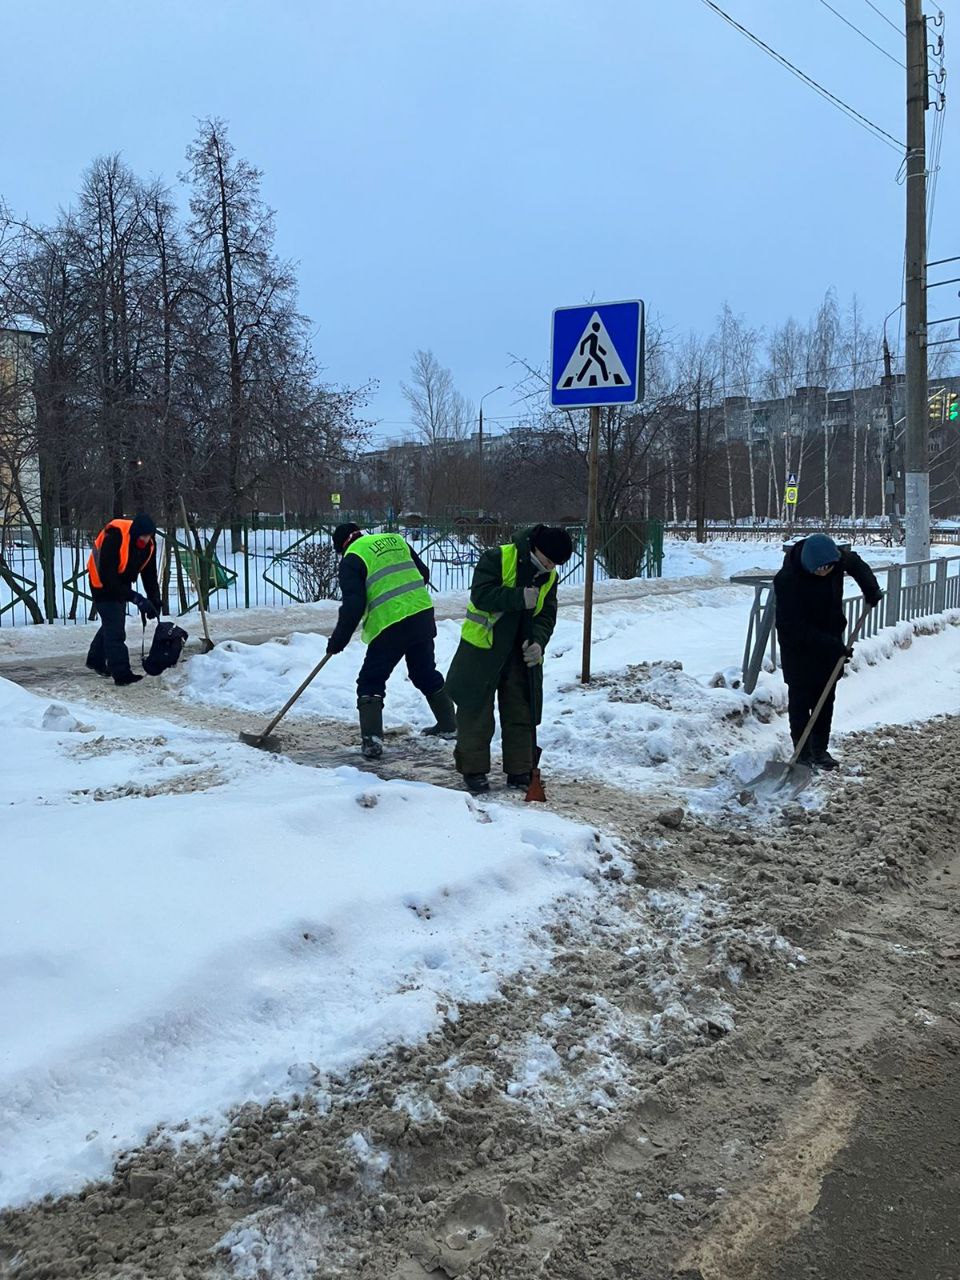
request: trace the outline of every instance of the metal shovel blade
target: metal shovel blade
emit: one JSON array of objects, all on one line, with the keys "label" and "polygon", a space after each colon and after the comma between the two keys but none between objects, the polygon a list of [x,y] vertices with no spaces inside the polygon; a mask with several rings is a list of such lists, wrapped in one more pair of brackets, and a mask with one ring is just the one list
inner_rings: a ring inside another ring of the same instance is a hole
[{"label": "metal shovel blade", "polygon": [[808,765],[777,760],[768,761],[761,773],[746,783],[743,790],[753,793],[758,799],[791,799],[801,792],[813,779],[813,771]]},{"label": "metal shovel blade", "polygon": [[543,786],[539,768],[535,767],[531,773],[531,780],[529,784],[524,798],[526,802],[546,802],[547,797]]},{"label": "metal shovel blade", "polygon": [[274,735],[259,734],[241,731],[239,735],[239,740],[247,745],[257,748],[277,753],[280,749],[280,740]]}]

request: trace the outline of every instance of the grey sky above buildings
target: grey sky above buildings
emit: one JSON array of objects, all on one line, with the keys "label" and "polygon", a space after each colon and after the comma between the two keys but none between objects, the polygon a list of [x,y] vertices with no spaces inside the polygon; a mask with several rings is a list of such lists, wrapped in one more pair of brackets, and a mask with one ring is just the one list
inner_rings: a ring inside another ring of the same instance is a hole
[{"label": "grey sky above buildings", "polygon": [[[709,329],[725,300],[757,326],[810,315],[831,284],[844,305],[855,291],[875,321],[899,302],[903,244],[903,187],[897,183],[899,157],[752,46],[698,0],[145,0],[38,0],[4,7],[0,193],[15,210],[43,222],[73,200],[84,169],[96,155],[118,151],[137,172],[175,181],[199,117],[222,115],[238,151],[262,169],[264,198],[277,210],[278,250],[300,262],[301,304],[316,325],[316,349],[331,381],[352,385],[379,379],[370,409],[382,437],[402,435],[410,414],[399,390],[416,347],[432,348],[470,400],[503,383],[484,405],[490,428],[506,427],[519,411],[510,352],[537,364],[546,358],[552,307],[640,296],[676,331]],[[721,7],[897,139],[904,136],[904,71],[815,0],[721,0]],[[960,254],[955,105],[948,102],[930,258]],[[830,0],[835,8],[901,61],[904,40],[863,0]],[[953,36],[947,4],[946,63],[960,65],[960,22]],[[892,23],[902,27],[903,0],[873,0]],[[938,290],[932,314],[960,311],[952,290]]]}]

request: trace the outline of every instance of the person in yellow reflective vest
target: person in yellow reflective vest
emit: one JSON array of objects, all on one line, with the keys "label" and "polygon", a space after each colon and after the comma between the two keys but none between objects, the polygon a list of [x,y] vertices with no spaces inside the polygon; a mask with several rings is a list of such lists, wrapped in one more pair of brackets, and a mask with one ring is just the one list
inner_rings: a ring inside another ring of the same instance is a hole
[{"label": "person in yellow reflective vest", "polygon": [[485,551],[475,567],[467,613],[461,631],[461,640],[447,676],[447,691],[456,703],[457,739],[454,762],[468,789],[475,794],[489,791],[490,747],[495,728],[494,699],[498,701],[502,743],[502,763],[509,787],[528,788],[533,766],[532,723],[540,723],[542,711],[542,666],[545,649],[555,627],[557,608],[557,565],[564,565],[574,553],[571,538],[565,529],[538,525],[519,534],[511,543]]},{"label": "person in yellow reflective vest", "polygon": [[455,711],[435,662],[436,621],[428,585],[430,572],[401,535],[394,533],[365,533],[356,523],[339,524],[333,534],[333,546],[340,557],[339,580],[342,600],[337,623],[326,648],[329,655],[343,651],[358,625],[362,623],[361,638],[368,647],[357,681],[362,756],[372,760],[381,757],[383,749],[383,710],[387,680],[403,657],[411,682],[425,697],[436,721],[422,733],[452,739],[456,733]]}]

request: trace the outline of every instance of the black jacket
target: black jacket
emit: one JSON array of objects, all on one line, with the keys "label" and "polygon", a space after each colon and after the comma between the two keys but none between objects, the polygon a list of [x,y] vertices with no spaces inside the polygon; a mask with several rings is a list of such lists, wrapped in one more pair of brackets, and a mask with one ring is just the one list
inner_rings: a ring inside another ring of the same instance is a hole
[{"label": "black jacket", "polygon": [[[360,556],[346,554],[341,557],[338,576],[342,599],[337,623],[328,643],[331,652],[339,652],[346,647],[363,616],[367,603],[366,586],[367,566]],[[432,636],[436,636],[436,627],[433,609],[414,615],[406,622],[421,619],[413,630]],[[415,551],[407,544],[413,560],[425,583],[429,585],[429,571]]]},{"label": "black jacket", "polygon": [[804,569],[801,562],[802,540],[787,550],[782,567],[774,578],[776,602],[776,624],[784,679],[788,684],[826,677],[846,648],[843,634],[847,624],[842,604],[845,574],[850,574],[860,587],[867,603],[872,606],[879,602],[882,594],[875,576],[870,568],[856,553],[841,550],[841,559],[829,575],[820,578]]},{"label": "black jacket", "polygon": [[125,571],[121,575],[119,566],[121,543],[121,531],[115,527],[107,529],[99,552],[98,571],[103,586],[99,588],[91,585],[91,593],[94,600],[121,602],[133,602],[134,586],[139,575],[143,588],[143,594],[155,604],[161,601],[156,564],[155,534],[148,551],[140,550],[135,543],[137,525],[131,529],[131,547]]}]

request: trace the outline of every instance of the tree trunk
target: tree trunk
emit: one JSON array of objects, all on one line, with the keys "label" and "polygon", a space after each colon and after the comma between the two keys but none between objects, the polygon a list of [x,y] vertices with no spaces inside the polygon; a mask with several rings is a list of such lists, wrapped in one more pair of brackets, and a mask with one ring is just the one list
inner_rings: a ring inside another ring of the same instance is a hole
[{"label": "tree trunk", "polygon": [[749,474],[750,500],[750,512],[752,520],[756,523],[757,513],[756,486],[755,479],[753,443],[753,429],[752,420],[747,423],[747,447]]},{"label": "tree trunk", "polygon": [[725,449],[727,473],[729,517],[732,525],[736,523],[733,469],[729,438],[725,432]]}]

